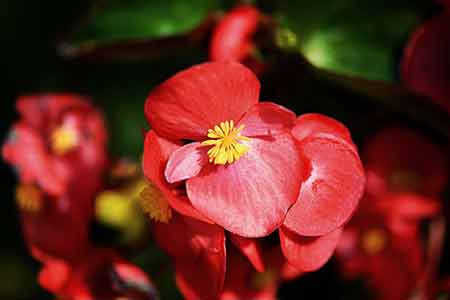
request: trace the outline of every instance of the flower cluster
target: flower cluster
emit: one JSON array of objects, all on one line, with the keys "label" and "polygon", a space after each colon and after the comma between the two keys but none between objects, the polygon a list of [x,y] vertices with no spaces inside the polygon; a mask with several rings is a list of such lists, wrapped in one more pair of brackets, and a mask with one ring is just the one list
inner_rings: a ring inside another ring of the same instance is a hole
[{"label": "flower cluster", "polygon": [[17,204],[20,214],[25,239],[31,255],[43,265],[37,278],[41,286],[61,298],[77,300],[104,299],[113,299],[124,296],[132,296],[136,299],[149,299],[155,292],[151,282],[141,270],[126,261],[116,249],[97,246],[90,238],[90,224],[96,215],[94,209],[97,196],[105,186],[104,177],[108,171],[109,161],[107,154],[107,133],[102,115],[85,98],[70,94],[42,94],[22,97],[17,102],[20,119],[12,128],[2,150],[4,159],[12,165],[18,174],[19,182],[16,191]]},{"label": "flower cluster", "polygon": [[281,248],[286,264],[298,274],[318,269],[331,257],[341,233],[341,228],[353,213],[363,192],[365,176],[356,148],[347,129],[336,120],[317,114],[306,114],[297,118],[294,113],[274,103],[258,101],[260,84],[252,72],[238,63],[225,62],[199,64],[177,74],[151,92],[145,104],[145,112],[152,129],[147,133],[144,146],[143,172],[151,184],[143,194],[143,207],[152,219],[158,222],[154,225],[155,237],[159,245],[174,258],[178,286],[187,299],[218,299],[227,295],[226,290],[240,290],[235,284],[232,257],[233,248],[239,250],[258,271],[274,270],[275,277],[280,277],[280,267],[268,268],[266,260],[267,250],[264,238],[274,233],[280,237],[276,247]]},{"label": "flower cluster", "polygon": [[423,242],[420,229],[423,220],[438,216],[441,212],[441,203],[439,199],[448,179],[448,162],[441,149],[426,138],[408,129],[394,128],[381,131],[367,143],[363,152],[367,177],[366,193],[356,214],[345,228],[337,249],[337,257],[344,275],[348,278],[365,277],[372,290],[377,293],[377,299],[408,299],[420,291],[420,285],[427,273],[428,262],[424,260],[426,247]]}]

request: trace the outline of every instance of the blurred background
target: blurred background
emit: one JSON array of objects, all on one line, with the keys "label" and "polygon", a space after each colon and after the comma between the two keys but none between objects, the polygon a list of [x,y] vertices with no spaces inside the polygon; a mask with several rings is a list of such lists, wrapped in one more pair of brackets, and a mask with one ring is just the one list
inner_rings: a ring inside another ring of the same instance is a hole
[{"label": "blurred background", "polygon": [[[148,128],[142,110],[147,95],[153,87],[178,71],[208,59],[208,42],[213,20],[238,2],[221,0],[113,1],[57,1],[1,0],[0,5],[1,84],[0,97],[0,139],[4,140],[10,126],[17,117],[14,104],[18,96],[32,93],[69,91],[89,96],[103,111],[107,119],[110,136],[110,153],[115,156],[125,156],[139,162],[142,149],[143,131]],[[377,130],[387,125],[401,125],[418,131],[441,145],[447,145],[450,133],[448,115],[425,99],[398,88],[400,62],[405,44],[416,27],[438,11],[440,6],[424,0],[385,0],[369,1],[345,0],[289,1],[263,0],[251,2],[273,18],[257,35],[261,54],[271,64],[262,76],[262,99],[275,100],[298,113],[315,112],[324,113],[340,120],[349,127],[357,144],[361,145]],[[12,170],[1,161],[1,192],[3,196],[0,212],[2,242],[0,260],[0,296],[9,299],[50,299],[51,295],[44,292],[37,284],[35,278],[38,265],[30,258],[24,245],[14,200],[15,177]],[[281,287],[279,299],[319,299],[366,299],[363,281],[345,281],[340,278],[333,260],[322,269]],[[181,299],[168,271],[154,270],[168,264],[164,254],[151,245],[134,260],[151,274],[163,274],[156,280],[163,299]],[[108,231],[100,229],[96,234],[108,243]],[[440,265],[443,273],[447,272],[448,254]],[[282,25],[275,28],[271,22]]]}]

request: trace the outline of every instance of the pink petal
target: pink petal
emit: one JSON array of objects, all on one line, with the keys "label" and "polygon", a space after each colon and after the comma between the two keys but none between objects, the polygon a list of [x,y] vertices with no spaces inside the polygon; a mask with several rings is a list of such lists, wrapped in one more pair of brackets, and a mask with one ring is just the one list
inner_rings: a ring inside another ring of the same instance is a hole
[{"label": "pink petal", "polygon": [[239,123],[239,127],[242,123],[245,127],[241,134],[247,136],[259,136],[270,135],[289,130],[293,127],[296,117],[293,112],[277,104],[269,102],[262,102],[253,106],[244,116]]},{"label": "pink petal", "polygon": [[304,139],[309,136],[319,134],[329,134],[334,136],[345,140],[350,143],[352,143],[351,135],[348,129],[341,123],[334,119],[320,114],[310,113],[301,115],[295,122],[295,126],[292,131],[293,136],[300,141]]},{"label": "pink petal", "polygon": [[263,272],[265,268],[263,259],[261,246],[257,239],[252,239],[246,238],[230,233],[229,236],[230,240],[237,249],[245,256],[246,256],[255,269],[259,272]]},{"label": "pink petal", "polygon": [[205,222],[212,223],[208,219],[203,216],[194,208],[192,206],[186,196],[178,195],[177,187],[168,183],[164,177],[164,171],[170,155],[176,150],[180,148],[179,144],[165,139],[159,136],[152,130],[147,133],[144,143],[144,152],[142,164],[143,172],[146,178],[158,187],[164,195],[172,208],[184,215],[192,217]]},{"label": "pink petal", "polygon": [[342,230],[339,229],[320,237],[307,237],[298,235],[282,225],[279,232],[282,251],[286,258],[293,266],[306,272],[314,271],[320,268],[329,260],[337,246]]},{"label": "pink petal", "polygon": [[208,163],[208,159],[207,152],[208,148],[199,144],[198,142],[194,142],[181,147],[176,150],[171,154],[165,170],[165,177],[169,183],[172,183],[188,179],[197,175],[205,164]]},{"label": "pink petal", "polygon": [[290,134],[282,134],[264,139],[254,138],[249,142],[250,150],[236,162],[229,165],[217,165],[207,164],[197,176],[186,181],[187,194],[194,207],[206,216],[232,233],[245,237],[260,237],[268,235],[278,227],[283,221],[288,208],[296,201],[302,177],[302,163],[295,143]]},{"label": "pink petal", "polygon": [[288,212],[284,225],[291,230],[300,235],[311,236],[319,236],[333,231],[344,224],[354,212],[363,193],[365,181],[364,171],[359,158],[349,144],[344,141],[318,135],[305,138],[299,144],[304,156],[310,163],[310,175],[302,185],[298,200]]},{"label": "pink petal", "polygon": [[258,102],[260,85],[255,75],[248,69],[237,63],[216,62],[197,65],[179,73],[166,81],[153,91],[147,99],[145,107],[145,114],[152,128],[162,136],[171,139],[184,139],[197,140],[205,138],[208,130],[223,121],[232,120],[236,123],[248,110],[251,106]]}]

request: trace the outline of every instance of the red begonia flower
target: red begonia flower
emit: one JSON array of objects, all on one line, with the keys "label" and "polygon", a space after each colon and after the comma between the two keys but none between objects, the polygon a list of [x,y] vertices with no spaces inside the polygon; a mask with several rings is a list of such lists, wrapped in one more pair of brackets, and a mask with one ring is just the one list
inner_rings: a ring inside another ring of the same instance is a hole
[{"label": "red begonia flower", "polygon": [[43,94],[21,97],[16,104],[21,117],[20,121],[14,125],[7,140],[2,149],[3,158],[15,167],[22,183],[37,183],[48,193],[55,196],[61,196],[71,188],[90,195],[98,189],[107,158],[106,153],[106,131],[101,114],[97,111],[83,98],[76,95],[64,94]]},{"label": "red begonia flower", "polygon": [[168,223],[157,222],[153,224],[154,237],[158,245],[174,258],[176,282],[182,294],[189,300],[217,300],[224,284],[226,265],[225,238],[225,233],[219,226],[203,222],[174,212],[171,219]]},{"label": "red begonia flower", "polygon": [[44,265],[38,277],[39,283],[45,288],[56,295],[64,299],[81,300],[104,299],[117,299],[121,297],[129,297],[133,299],[158,299],[157,293],[152,283],[145,273],[137,267],[129,263],[122,258],[112,249],[92,248],[85,255],[81,255],[76,261],[69,262],[62,260],[49,257],[44,261]]},{"label": "red begonia flower", "polygon": [[[447,9],[424,24],[413,34],[404,51],[404,56],[402,62],[402,78],[406,85],[414,91],[430,96],[432,100],[444,108],[450,113],[450,10]],[[450,8],[449,1],[440,1],[446,4]]]},{"label": "red begonia flower", "polygon": [[[165,223],[179,223],[179,218],[196,219],[196,227],[209,226],[202,221],[215,223],[228,231],[230,240],[258,271],[265,270],[260,241],[254,238],[266,236],[284,224],[280,232],[284,253],[289,263],[284,272],[294,274],[314,270],[322,266],[329,258],[335,249],[342,225],[348,220],[354,211],[362,194],[365,180],[364,173],[357,151],[345,126],[333,119],[317,114],[309,114],[296,118],[294,113],[276,104],[267,102],[258,103],[259,83],[254,74],[240,64],[217,62],[195,66],[174,76],[155,89],[148,97],[145,107],[146,116],[152,128],[146,136],[143,164],[144,173],[151,182],[149,191],[143,194],[143,207],[152,219]],[[177,281],[184,294],[192,298],[204,287],[196,276],[190,275],[191,280]],[[170,247],[164,244],[177,245],[177,235],[160,234],[160,245],[170,253]],[[176,259],[177,269],[190,274],[192,263],[184,259],[182,264]],[[184,254],[176,252],[171,255],[178,258]],[[163,229],[167,224],[156,224]],[[175,221],[170,221],[170,217],[176,215]],[[172,214],[170,207],[177,211]]]},{"label": "red begonia flower", "polygon": [[288,130],[295,120],[295,114],[273,103],[258,103],[259,82],[253,73],[241,65],[234,63],[205,63],[179,73],[162,84],[151,93],[147,100],[145,108],[146,115],[153,129],[158,135],[171,140],[194,140],[171,154],[165,170],[165,177],[168,182],[186,181],[186,189],[189,200],[200,213],[229,231],[244,237],[255,237],[268,235],[281,224],[288,209],[296,200],[302,176],[302,162],[295,142]]},{"label": "red begonia flower", "polygon": [[419,280],[423,271],[423,247],[419,235],[401,235],[391,229],[388,223],[390,218],[385,211],[380,211],[376,205],[377,200],[367,197],[362,202],[360,208],[346,227],[338,244],[336,256],[344,276],[351,278],[363,277],[376,295],[376,299],[384,300],[407,299],[411,295]]},{"label": "red begonia flower", "polygon": [[263,69],[263,64],[256,59],[252,54],[254,50],[254,45],[253,38],[258,29],[261,18],[261,13],[254,7],[250,5],[242,5],[236,7],[226,14],[219,22],[213,31],[209,49],[209,57],[211,61],[228,61],[241,62],[257,73]]},{"label": "red begonia flower", "polygon": [[367,176],[367,190],[370,195],[380,198],[387,193],[412,192],[430,196],[437,196],[442,192],[446,185],[448,178],[448,162],[444,153],[427,138],[407,129],[395,128],[382,130],[365,145],[364,154],[365,164]]}]

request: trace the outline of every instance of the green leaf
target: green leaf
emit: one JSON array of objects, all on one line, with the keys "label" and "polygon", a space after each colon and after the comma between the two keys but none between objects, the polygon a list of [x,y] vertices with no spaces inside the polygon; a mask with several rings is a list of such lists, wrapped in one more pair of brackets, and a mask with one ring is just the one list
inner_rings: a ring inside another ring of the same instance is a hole
[{"label": "green leaf", "polygon": [[189,1],[173,0],[158,1],[140,0],[112,0],[105,1],[103,5],[97,8],[93,15],[74,37],[75,41],[82,43],[89,42],[108,42],[121,40],[138,39],[160,38],[188,32],[200,24],[208,14],[219,6],[217,0],[193,0]]},{"label": "green leaf", "polygon": [[67,57],[121,58],[119,59],[158,57],[174,50],[183,51],[201,38],[208,26],[208,15],[220,8],[221,0],[193,0],[189,1],[177,0],[152,1],[146,0],[110,0],[99,2],[88,16],[80,23],[78,27],[60,46],[60,54]]},{"label": "green leaf", "polygon": [[280,1],[275,9],[275,14],[279,22],[297,35],[297,48],[314,66],[349,75],[354,75],[369,79],[385,80],[389,81],[394,79],[397,67],[397,59],[401,50],[411,31],[419,24],[425,9],[415,1],[365,0],[346,0],[312,1],[300,0],[302,1]]}]

